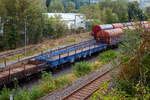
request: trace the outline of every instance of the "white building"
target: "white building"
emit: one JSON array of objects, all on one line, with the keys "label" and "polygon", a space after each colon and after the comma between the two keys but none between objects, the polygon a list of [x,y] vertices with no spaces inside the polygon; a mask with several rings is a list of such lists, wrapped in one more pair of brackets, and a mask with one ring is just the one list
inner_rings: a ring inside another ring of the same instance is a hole
[{"label": "white building", "polygon": [[90,3],[94,3],[95,4],[101,1],[104,1],[102,0],[90,0]]},{"label": "white building", "polygon": [[43,13],[49,16],[48,17],[48,18],[52,17],[55,18],[55,16],[61,16],[62,21],[64,21],[68,27],[68,29],[76,29],[81,27],[85,29],[86,27],[86,18],[84,14],[76,13]]}]

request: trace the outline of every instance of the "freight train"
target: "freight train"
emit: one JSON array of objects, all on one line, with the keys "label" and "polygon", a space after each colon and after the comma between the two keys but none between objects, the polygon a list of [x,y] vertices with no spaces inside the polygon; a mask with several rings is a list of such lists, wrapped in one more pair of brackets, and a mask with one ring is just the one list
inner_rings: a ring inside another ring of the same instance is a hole
[{"label": "freight train", "polygon": [[120,23],[111,24],[99,25],[94,25],[92,28],[92,35],[95,39],[97,42],[105,43],[108,44],[112,44],[110,45],[115,44],[117,43],[115,42],[118,42],[119,37],[122,35],[123,31],[127,29],[134,30],[136,26],[141,26],[141,28],[148,29],[150,29],[150,25],[149,25],[148,21],[142,21],[140,22],[136,22]]}]

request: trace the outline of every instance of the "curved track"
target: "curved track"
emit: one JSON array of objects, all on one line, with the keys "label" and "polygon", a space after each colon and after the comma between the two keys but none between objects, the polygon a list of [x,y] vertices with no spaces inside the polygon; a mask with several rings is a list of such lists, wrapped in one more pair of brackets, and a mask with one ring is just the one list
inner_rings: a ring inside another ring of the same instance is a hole
[{"label": "curved track", "polygon": [[86,100],[95,92],[99,89],[100,83],[106,81],[106,80],[110,80],[110,75],[109,77],[110,70],[107,71],[103,73],[103,74],[99,76],[95,79],[94,79],[85,85],[77,89],[71,93],[67,96],[62,99],[63,100]]}]

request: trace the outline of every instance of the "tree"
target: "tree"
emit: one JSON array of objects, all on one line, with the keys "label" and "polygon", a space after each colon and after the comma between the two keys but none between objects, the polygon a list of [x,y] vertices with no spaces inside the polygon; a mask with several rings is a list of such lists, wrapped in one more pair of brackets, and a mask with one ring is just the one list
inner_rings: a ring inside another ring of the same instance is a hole
[{"label": "tree", "polygon": [[42,34],[42,26],[41,21],[42,23],[41,15],[42,17],[42,12],[44,12],[45,8],[40,6],[42,6],[42,2],[39,1],[41,0],[10,0],[12,1],[6,0],[0,0],[0,2],[1,10],[0,8],[1,21],[4,25],[4,32],[3,43],[5,44],[5,48],[8,49],[15,48],[24,45],[24,38],[25,24],[26,22],[27,30],[28,43],[35,43],[39,41]]},{"label": "tree", "polygon": [[62,0],[51,0],[50,5],[48,9],[49,12],[64,12],[64,5],[62,4]]},{"label": "tree", "polygon": [[118,22],[118,18],[117,14],[113,13],[111,9],[107,8],[109,9],[104,10],[106,11],[106,23],[109,24],[115,23]]},{"label": "tree", "polygon": [[44,29],[44,33],[46,37],[54,38],[58,38],[62,36],[64,36],[65,32],[66,34],[67,29],[67,25],[65,24],[66,23],[61,20],[61,16],[57,15],[53,16],[55,17],[47,18],[49,17],[45,16],[47,21],[44,22],[46,22],[45,25]]},{"label": "tree", "polygon": [[73,12],[75,9],[75,3],[71,1],[67,4],[67,5],[65,9],[65,12]]},{"label": "tree", "polygon": [[117,0],[116,2],[115,0],[112,6],[113,6],[113,12],[117,14],[120,22],[128,22],[128,10],[127,1],[125,0]]},{"label": "tree", "polygon": [[147,7],[146,9],[146,13],[149,18],[150,18],[150,7]]},{"label": "tree", "polygon": [[139,8],[139,6],[138,2],[131,2],[129,3],[128,4],[128,17],[129,21],[140,20],[140,21],[148,19],[147,18],[147,17],[143,11]]}]

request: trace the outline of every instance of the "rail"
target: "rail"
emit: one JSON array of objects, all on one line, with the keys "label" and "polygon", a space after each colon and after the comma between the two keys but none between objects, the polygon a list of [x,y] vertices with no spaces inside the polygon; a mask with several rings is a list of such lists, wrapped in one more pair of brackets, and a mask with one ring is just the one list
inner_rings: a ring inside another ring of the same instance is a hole
[{"label": "rail", "polygon": [[68,95],[62,98],[62,100],[86,100],[94,93],[99,89],[100,85],[100,83],[110,79],[109,73],[112,71],[113,67],[109,67],[109,68],[106,69],[106,68],[101,71],[103,73],[99,73],[101,74],[94,79],[90,81],[82,86],[81,86],[75,90],[73,91]]}]

